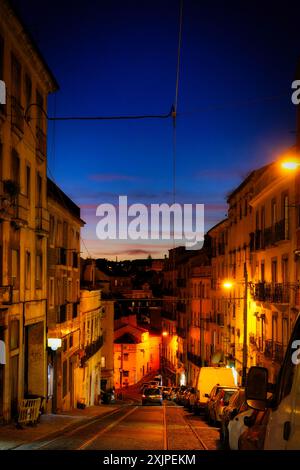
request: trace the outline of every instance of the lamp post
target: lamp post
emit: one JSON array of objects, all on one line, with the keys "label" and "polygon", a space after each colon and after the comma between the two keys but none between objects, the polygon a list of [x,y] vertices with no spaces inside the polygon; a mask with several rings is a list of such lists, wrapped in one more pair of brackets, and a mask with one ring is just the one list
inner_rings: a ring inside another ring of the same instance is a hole
[{"label": "lamp post", "polygon": [[242,377],[242,386],[246,386],[247,372],[248,349],[247,341],[247,337],[248,309],[248,275],[246,261],[244,264],[244,294],[243,317],[244,324],[243,341],[243,354]]},{"label": "lamp post", "polygon": [[[243,345],[242,366],[242,386],[246,386],[247,374],[248,350],[247,338],[248,332],[248,277],[247,264],[245,260],[244,265],[244,293],[243,297],[239,298],[231,299],[232,300],[243,300]],[[228,281],[223,282],[223,287],[228,290],[232,289],[233,285],[232,281],[226,280]]]}]

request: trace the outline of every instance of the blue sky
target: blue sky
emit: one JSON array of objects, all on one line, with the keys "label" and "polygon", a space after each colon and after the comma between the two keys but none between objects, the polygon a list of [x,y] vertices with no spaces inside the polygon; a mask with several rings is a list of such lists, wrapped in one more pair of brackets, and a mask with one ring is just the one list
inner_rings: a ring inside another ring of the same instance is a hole
[{"label": "blue sky", "polygon": [[[184,0],[181,60],[178,103],[177,135],[176,198],[178,202],[204,203],[206,230],[226,215],[226,194],[238,184],[249,171],[274,159],[287,147],[294,143],[295,107],[290,101],[291,89],[300,52],[300,40],[298,28],[299,8],[296,2],[286,2],[280,6],[272,2],[199,1]],[[14,1],[58,81],[61,89],[49,99],[49,115],[113,115],[167,113],[174,101],[177,57],[179,2],[166,0],[69,2],[65,0],[46,2],[34,0]],[[172,202],[172,146],[173,132],[171,120],[143,121],[58,122],[49,124],[48,143],[48,158],[49,174],[82,209],[82,217],[88,222],[81,233],[92,256],[126,258],[133,257],[160,256],[167,252],[168,244],[101,242],[96,239],[96,207],[103,202],[116,203],[119,195],[126,194],[131,203]]]}]

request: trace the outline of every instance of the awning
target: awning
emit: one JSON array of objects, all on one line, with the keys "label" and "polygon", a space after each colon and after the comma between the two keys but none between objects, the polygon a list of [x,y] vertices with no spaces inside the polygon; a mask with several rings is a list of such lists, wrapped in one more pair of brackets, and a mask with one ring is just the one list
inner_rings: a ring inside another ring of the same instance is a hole
[{"label": "awning", "polygon": [[6,363],[6,347],[4,341],[0,340],[0,364],[1,364],[5,365]]}]

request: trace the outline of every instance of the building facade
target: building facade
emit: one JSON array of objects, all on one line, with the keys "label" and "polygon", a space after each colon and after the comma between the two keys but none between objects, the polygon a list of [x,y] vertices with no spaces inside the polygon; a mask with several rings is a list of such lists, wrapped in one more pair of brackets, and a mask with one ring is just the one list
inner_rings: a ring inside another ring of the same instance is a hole
[{"label": "building facade", "polygon": [[48,410],[54,411],[71,409],[76,406],[75,381],[75,371],[80,365],[79,357],[80,349],[80,318],[79,314],[80,296],[80,230],[84,223],[80,217],[80,208],[54,183],[49,178],[47,187],[49,220],[48,255],[48,300],[47,323],[47,342],[57,339],[61,340],[61,347],[53,351],[49,346],[48,351]]},{"label": "building facade", "polygon": [[19,400],[25,396],[40,395],[47,396],[47,360],[46,337],[47,291],[47,237],[49,229],[49,218],[47,206],[46,180],[47,156],[46,147],[47,123],[44,114],[47,110],[47,96],[58,89],[57,83],[23,24],[8,2],[4,0],[0,2],[0,79],[6,83],[6,104],[0,106],[0,190],[1,194],[0,207],[0,338],[5,344],[5,364],[0,364],[0,419],[7,421],[17,414]]}]

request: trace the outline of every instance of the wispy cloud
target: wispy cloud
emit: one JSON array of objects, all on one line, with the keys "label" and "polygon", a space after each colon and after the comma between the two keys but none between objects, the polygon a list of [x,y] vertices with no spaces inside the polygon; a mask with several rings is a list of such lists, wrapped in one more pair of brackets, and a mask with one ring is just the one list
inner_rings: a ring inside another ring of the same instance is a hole
[{"label": "wispy cloud", "polygon": [[135,176],[116,173],[99,173],[95,174],[91,174],[88,176],[89,180],[101,182],[125,181],[137,181],[139,178]]}]

